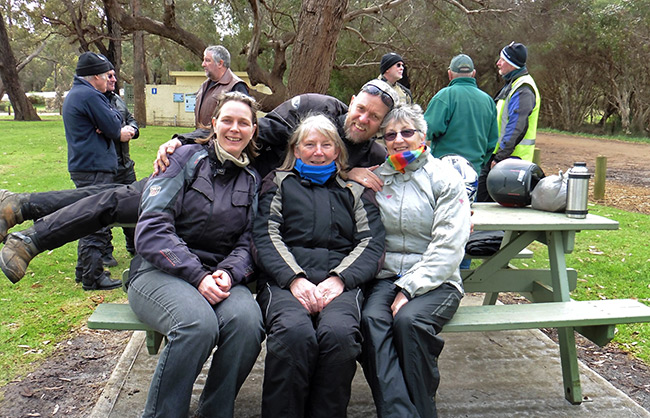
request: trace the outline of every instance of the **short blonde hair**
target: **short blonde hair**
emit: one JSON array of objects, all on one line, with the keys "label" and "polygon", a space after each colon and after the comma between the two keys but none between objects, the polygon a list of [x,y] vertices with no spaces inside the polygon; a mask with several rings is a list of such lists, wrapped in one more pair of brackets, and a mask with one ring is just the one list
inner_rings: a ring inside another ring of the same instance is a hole
[{"label": "short blonde hair", "polygon": [[335,161],[337,168],[337,173],[345,169],[347,166],[348,155],[346,147],[341,138],[335,125],[330,118],[322,114],[312,114],[302,120],[290,138],[287,148],[287,153],[284,161],[278,170],[288,171],[294,168],[297,159],[294,153],[295,149],[300,143],[310,132],[315,131],[321,134],[334,142],[336,148],[339,152]]}]

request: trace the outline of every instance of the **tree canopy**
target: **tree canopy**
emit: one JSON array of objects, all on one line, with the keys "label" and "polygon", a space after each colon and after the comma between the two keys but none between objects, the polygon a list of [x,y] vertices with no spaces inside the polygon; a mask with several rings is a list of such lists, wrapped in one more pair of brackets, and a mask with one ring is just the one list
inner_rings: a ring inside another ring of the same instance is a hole
[{"label": "tree canopy", "polygon": [[[169,70],[199,70],[203,49],[209,44],[222,44],[232,52],[232,69],[248,71],[252,82],[268,85],[274,94],[257,97],[267,111],[293,95],[306,92],[329,93],[347,102],[363,82],[378,75],[379,61],[384,52],[395,51],[404,56],[415,101],[424,107],[433,95],[448,83],[446,70],[451,58],[462,51],[474,59],[479,86],[491,95],[497,92],[502,83],[494,64],[502,47],[513,40],[526,44],[529,51],[528,66],[542,94],[541,124],[565,130],[582,130],[587,123],[601,130],[615,128],[627,133],[647,133],[650,118],[649,73],[650,3],[632,0],[576,0],[569,3],[551,0],[250,0],[51,0],[29,3],[0,0],[0,7],[21,83],[25,90],[60,89],[69,87],[79,51],[92,50],[106,54],[114,63],[121,79],[129,83],[170,83]],[[134,33],[144,33],[144,71],[134,73]]]}]

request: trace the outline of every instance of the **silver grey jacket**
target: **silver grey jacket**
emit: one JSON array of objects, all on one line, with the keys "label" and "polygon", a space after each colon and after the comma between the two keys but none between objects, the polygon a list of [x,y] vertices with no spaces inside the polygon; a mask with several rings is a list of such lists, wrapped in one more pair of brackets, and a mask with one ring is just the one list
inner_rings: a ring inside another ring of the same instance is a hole
[{"label": "silver grey jacket", "polygon": [[407,166],[403,174],[391,167],[387,162],[378,167],[375,172],[384,182],[383,190],[377,193],[376,198],[380,208],[382,221],[386,230],[386,253],[384,266],[378,277],[382,278],[397,277],[395,284],[413,297],[424,294],[445,283],[451,283],[463,294],[462,280],[458,269],[464,255],[464,249],[470,233],[470,206],[463,182],[457,171],[450,165],[432,156],[427,150],[418,159]]}]

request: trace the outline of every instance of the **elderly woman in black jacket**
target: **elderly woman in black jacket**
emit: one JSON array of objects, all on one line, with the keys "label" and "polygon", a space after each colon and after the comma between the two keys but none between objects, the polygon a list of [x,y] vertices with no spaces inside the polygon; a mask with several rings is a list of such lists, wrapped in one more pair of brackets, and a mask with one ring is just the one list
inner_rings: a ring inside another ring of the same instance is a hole
[{"label": "elderly woman in black jacket", "polygon": [[307,118],[299,125],[289,142],[287,156],[283,165],[266,177],[263,183],[253,234],[260,273],[258,284],[258,301],[264,314],[268,338],[263,389],[262,417],[344,417],[350,396],[351,384],[356,368],[356,359],[361,350],[360,315],[362,296],[359,286],[372,279],[380,267],[384,249],[384,232],[373,194],[355,182],[343,180],[338,174],[346,163],[346,151],[334,124],[324,115],[315,115]]}]

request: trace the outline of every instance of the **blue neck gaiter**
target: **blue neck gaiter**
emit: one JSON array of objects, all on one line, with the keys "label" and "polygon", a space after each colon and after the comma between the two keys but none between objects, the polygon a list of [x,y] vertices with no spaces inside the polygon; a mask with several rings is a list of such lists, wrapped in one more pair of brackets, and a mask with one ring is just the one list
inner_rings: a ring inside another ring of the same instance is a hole
[{"label": "blue neck gaiter", "polygon": [[312,182],[317,184],[322,185],[336,172],[336,166],[335,162],[322,166],[318,166],[310,165],[303,163],[301,159],[297,159],[295,165],[295,170],[300,174],[301,178],[306,179]]}]

